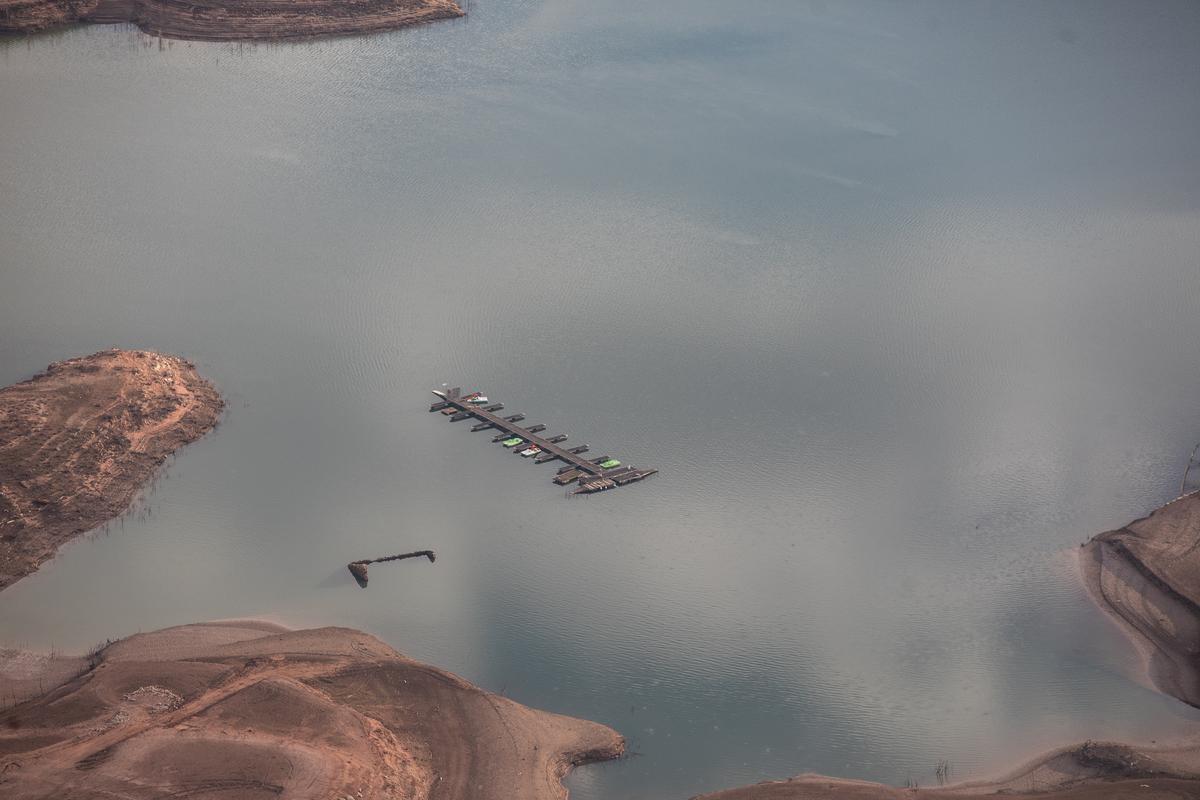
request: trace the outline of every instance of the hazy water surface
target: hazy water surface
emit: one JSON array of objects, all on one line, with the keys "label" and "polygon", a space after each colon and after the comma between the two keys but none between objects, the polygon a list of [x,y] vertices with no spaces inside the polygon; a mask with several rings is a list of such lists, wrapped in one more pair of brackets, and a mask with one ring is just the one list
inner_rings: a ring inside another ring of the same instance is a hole
[{"label": "hazy water surface", "polygon": [[[59,559],[0,595],[0,643],[78,650],[106,637],[202,619],[263,614],[296,625],[350,625],[532,706],[602,720],[626,734],[638,758],[582,770],[570,781],[575,798],[667,798],[810,770],[895,782],[930,779],[939,758],[964,778],[1075,737],[1165,737],[1196,724],[1197,714],[1140,686],[1130,646],[1089,603],[1073,575],[1077,544],[1169,500],[1200,427],[1200,48],[1200,9],[1194,3],[769,3],[474,0],[469,20],[364,38],[260,47],[160,42],[118,26],[0,42],[0,384],[23,379],[53,360],[114,345],[160,349],[194,358],[230,400],[223,427],[178,456],[140,514],[67,548]],[[636,488],[570,501],[535,467],[424,410],[441,381],[481,387],[532,421],[662,474]],[[379,566],[363,592],[343,569],[349,559],[432,546],[439,562]]]}]

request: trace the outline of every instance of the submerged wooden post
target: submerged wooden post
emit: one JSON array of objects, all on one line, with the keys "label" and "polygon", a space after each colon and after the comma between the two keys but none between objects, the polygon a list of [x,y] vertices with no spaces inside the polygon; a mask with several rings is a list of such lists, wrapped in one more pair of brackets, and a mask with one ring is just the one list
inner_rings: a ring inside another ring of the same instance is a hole
[{"label": "submerged wooden post", "polygon": [[365,559],[352,562],[347,565],[349,570],[361,588],[366,588],[368,583],[368,565],[372,563],[378,563],[424,556],[432,563],[436,560],[436,553],[430,549],[400,554],[373,559]]}]

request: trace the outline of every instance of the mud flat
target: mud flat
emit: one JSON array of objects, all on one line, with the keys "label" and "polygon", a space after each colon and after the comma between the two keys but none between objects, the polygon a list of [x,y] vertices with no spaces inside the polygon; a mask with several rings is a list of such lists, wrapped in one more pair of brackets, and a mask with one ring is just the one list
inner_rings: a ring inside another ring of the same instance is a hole
[{"label": "mud flat", "polygon": [[13,800],[51,797],[110,798],[431,798],[439,800],[557,800],[567,796],[560,779],[575,765],[617,757],[624,750],[624,739],[606,726],[530,709],[482,690],[445,671],[408,659],[369,635],[343,628],[290,631],[265,623],[226,622],[184,626],[130,637],[95,653],[88,671],[42,696],[0,712],[0,796]]},{"label": "mud flat", "polygon": [[281,40],[367,33],[462,16],[463,12],[453,0],[0,0],[0,33],[32,33],[72,23],[132,23],[148,34],[177,39],[220,41],[225,40]]},{"label": "mud flat", "polygon": [[35,570],[65,542],[123,513],[165,458],[179,448],[201,437],[217,423],[224,404],[218,392],[184,359],[151,352],[112,350],[52,364],[32,379],[0,390],[0,590]]}]

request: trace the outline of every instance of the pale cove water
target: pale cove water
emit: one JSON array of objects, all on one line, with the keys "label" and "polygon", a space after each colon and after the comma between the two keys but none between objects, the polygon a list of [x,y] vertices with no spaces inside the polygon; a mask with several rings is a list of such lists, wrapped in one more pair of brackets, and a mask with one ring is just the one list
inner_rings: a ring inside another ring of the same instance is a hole
[{"label": "pale cove water", "polygon": [[[469,20],[363,38],[262,47],[160,42],[124,27],[86,28],[0,44],[0,383],[23,379],[53,360],[112,346],[156,348],[194,358],[230,400],[223,427],[179,455],[141,513],[87,540],[0,595],[0,643],[79,650],[107,637],[201,619],[261,615],[296,625],[350,625],[529,705],[603,721],[625,733],[637,758],[580,770],[569,783],[579,799],[670,798],[810,770],[891,782],[928,781],[939,758],[959,777],[984,775],[1044,747],[1086,737],[1161,738],[1195,729],[1200,715],[1141,686],[1130,645],[1089,603],[1075,579],[1073,552],[1086,537],[1145,513],[1174,495],[1187,451],[1200,436],[1200,47],[1200,9],[1193,3],[848,4],[474,0]],[[474,386],[602,453],[662,470],[645,484],[592,498],[565,501],[549,473],[424,410],[441,381]],[[362,592],[343,568],[347,560],[427,547],[439,562],[380,565]]]}]

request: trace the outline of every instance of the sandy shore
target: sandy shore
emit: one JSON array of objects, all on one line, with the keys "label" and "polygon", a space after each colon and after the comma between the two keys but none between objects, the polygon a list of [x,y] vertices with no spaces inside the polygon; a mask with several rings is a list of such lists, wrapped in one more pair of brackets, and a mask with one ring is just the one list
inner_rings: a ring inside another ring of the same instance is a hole
[{"label": "sandy shore", "polygon": [[148,34],[171,38],[194,40],[281,40],[367,33],[462,16],[463,12],[453,0],[0,0],[0,33],[32,33],[72,23],[132,23]]},{"label": "sandy shore", "polygon": [[149,352],[111,350],[50,365],[43,374],[0,390],[0,590],[33,571],[65,542],[123,513],[169,454],[207,433],[217,422],[224,404],[218,392],[184,359]]},{"label": "sandy shore", "polygon": [[530,709],[475,687],[455,675],[408,659],[369,635],[343,628],[289,631],[268,623],[225,622],[178,627],[131,637],[107,647],[84,674],[38,698],[0,713],[0,796],[14,800],[51,797],[110,798],[430,798],[442,800],[557,800],[567,796],[560,779],[575,765],[620,756],[624,739],[606,726]]}]

